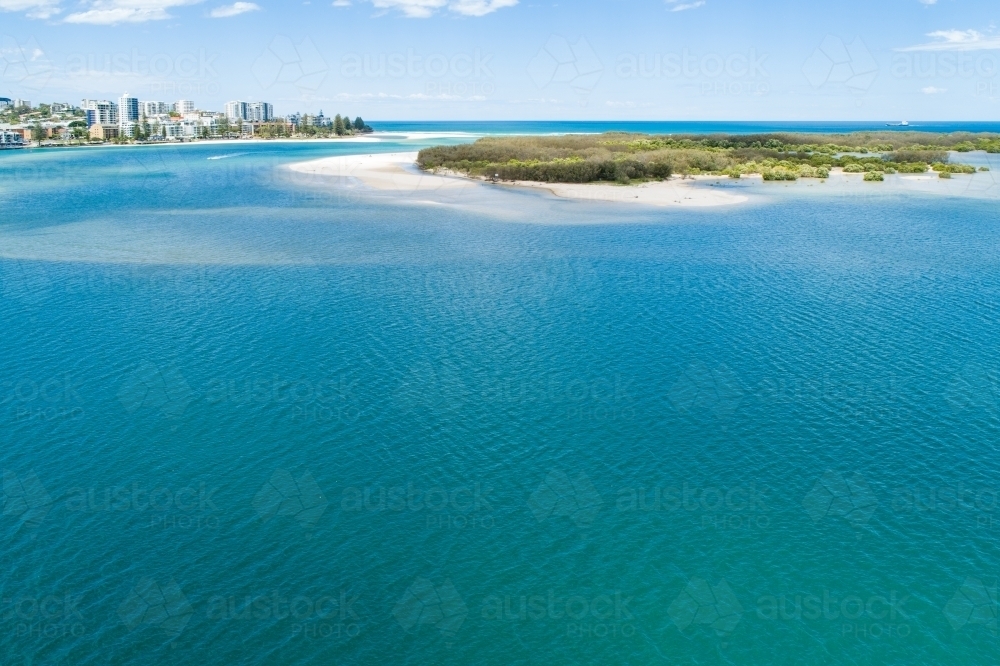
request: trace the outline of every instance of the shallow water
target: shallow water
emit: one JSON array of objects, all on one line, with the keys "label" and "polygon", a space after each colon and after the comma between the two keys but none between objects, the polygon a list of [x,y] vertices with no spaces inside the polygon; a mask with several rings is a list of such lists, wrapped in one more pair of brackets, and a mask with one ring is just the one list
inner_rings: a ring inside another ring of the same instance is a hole
[{"label": "shallow water", "polygon": [[[283,164],[359,149],[344,143],[0,153],[0,322],[0,436],[3,489],[0,653],[12,664],[217,663],[767,663],[780,654],[798,663],[989,663],[995,658],[1000,409],[998,336],[1000,219],[988,173],[975,176],[982,197],[935,196],[887,189],[856,192],[729,183],[753,194],[749,205],[704,211],[655,210],[559,201],[535,192],[497,192],[408,206],[400,197],[291,178]],[[410,150],[417,142],[373,144],[363,150]]]}]

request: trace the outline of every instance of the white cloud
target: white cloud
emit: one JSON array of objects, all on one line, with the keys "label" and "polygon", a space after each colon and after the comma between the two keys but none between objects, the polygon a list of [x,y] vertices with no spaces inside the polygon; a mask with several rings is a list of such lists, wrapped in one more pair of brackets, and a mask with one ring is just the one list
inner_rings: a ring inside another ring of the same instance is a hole
[{"label": "white cloud", "polygon": [[261,10],[260,6],[252,2],[236,2],[231,5],[226,5],[218,7],[212,10],[210,14],[211,18],[225,18],[237,16],[246,13]]},{"label": "white cloud", "polygon": [[937,30],[926,35],[934,40],[923,44],[897,49],[904,52],[923,51],[965,51],[1000,50],[1000,37],[993,35],[986,35],[975,30],[953,30]]},{"label": "white cloud", "polygon": [[518,4],[518,0],[453,0],[449,4],[449,9],[463,15],[472,16],[483,16],[503,8],[514,6]]},{"label": "white cloud", "polygon": [[28,18],[38,18],[43,19],[48,18],[60,12],[59,0],[0,0],[0,11],[20,12],[21,11],[27,12]]},{"label": "white cloud", "polygon": [[918,0],[921,4],[928,5],[933,5],[937,3],[937,0]]},{"label": "white cloud", "polygon": [[[519,0],[370,0],[376,8],[388,10],[394,9],[402,12],[405,16],[413,18],[427,18],[433,15],[439,10],[445,8],[460,15],[471,16],[483,16],[503,8],[517,5]],[[335,6],[343,6],[334,2]]]},{"label": "white cloud", "polygon": [[334,0],[331,6],[338,7],[348,7],[352,5],[351,0]]},{"label": "white cloud", "polygon": [[921,92],[928,95],[947,93],[947,89],[938,88],[933,86],[922,88]]},{"label": "white cloud", "polygon": [[174,7],[199,3],[203,0],[89,0],[87,10],[68,15],[64,21],[71,23],[110,25],[122,23],[137,23],[172,18],[167,10]]},{"label": "white cloud", "polygon": [[669,7],[671,12],[678,12],[697,8],[706,4],[706,0],[697,0],[693,2],[682,2],[682,0],[664,0]]}]

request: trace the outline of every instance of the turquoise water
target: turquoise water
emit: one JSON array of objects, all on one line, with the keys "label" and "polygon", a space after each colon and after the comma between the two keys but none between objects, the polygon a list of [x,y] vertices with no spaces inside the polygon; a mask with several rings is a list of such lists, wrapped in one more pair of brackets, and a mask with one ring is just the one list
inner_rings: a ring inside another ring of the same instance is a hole
[{"label": "turquoise water", "polygon": [[280,144],[8,153],[0,155],[0,405],[4,508],[0,521],[0,652],[3,664],[508,664],[994,663],[998,648],[1000,357],[1000,215],[994,199],[883,193],[864,196],[775,187],[739,207],[709,210],[650,210],[558,201],[536,192],[442,195],[431,204],[294,178],[282,165],[343,152],[411,150],[429,139],[367,144]]}]

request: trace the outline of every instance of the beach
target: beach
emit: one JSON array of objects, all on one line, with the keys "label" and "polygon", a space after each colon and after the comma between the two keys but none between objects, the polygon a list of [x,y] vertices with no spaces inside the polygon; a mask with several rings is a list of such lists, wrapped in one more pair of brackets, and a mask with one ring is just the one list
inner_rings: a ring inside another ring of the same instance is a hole
[{"label": "beach", "polygon": [[524,188],[545,191],[557,197],[566,199],[648,205],[662,207],[705,207],[728,206],[747,202],[747,196],[730,192],[699,187],[696,179],[681,180],[677,178],[662,182],[652,182],[635,185],[622,185],[607,183],[546,183],[521,181],[514,183],[493,183],[452,173],[431,173],[420,170],[416,163],[418,152],[408,152],[331,157],[293,164],[288,167],[297,173],[342,180],[353,179],[375,190],[386,192],[412,193],[485,187]]},{"label": "beach", "polygon": [[543,192],[560,199],[649,206],[664,208],[708,208],[732,206],[749,202],[752,196],[790,190],[825,191],[831,194],[858,195],[905,193],[970,197],[996,197],[1000,191],[993,171],[942,179],[932,172],[917,174],[886,174],[884,182],[864,182],[863,174],[845,173],[839,168],[832,169],[828,179],[801,178],[796,181],[764,182],[759,175],[745,176],[737,181],[726,177],[701,175],[685,177],[675,176],[668,180],[628,185],[609,183],[550,183],[523,181],[496,183],[443,170],[432,172],[423,171],[416,165],[417,151],[328,157],[289,165],[291,170],[305,176],[318,177],[325,184],[332,179],[335,186],[351,187],[360,184],[378,192],[402,194],[455,193],[486,188]]}]

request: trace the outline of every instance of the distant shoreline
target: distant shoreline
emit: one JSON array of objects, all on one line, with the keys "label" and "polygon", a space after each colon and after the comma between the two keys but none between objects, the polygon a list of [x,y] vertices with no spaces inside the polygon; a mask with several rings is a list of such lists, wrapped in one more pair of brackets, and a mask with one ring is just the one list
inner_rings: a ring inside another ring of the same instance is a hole
[{"label": "distant shoreline", "polygon": [[205,145],[237,146],[249,144],[260,144],[345,143],[349,144],[364,143],[380,143],[400,137],[413,138],[473,138],[481,135],[458,132],[420,132],[416,131],[400,132],[390,130],[370,133],[360,136],[312,138],[259,138],[237,139],[198,139],[187,141],[170,141],[120,144],[116,143],[52,144],[39,146],[30,144],[4,150],[16,151],[25,150],[70,149],[125,148],[165,147]]}]

